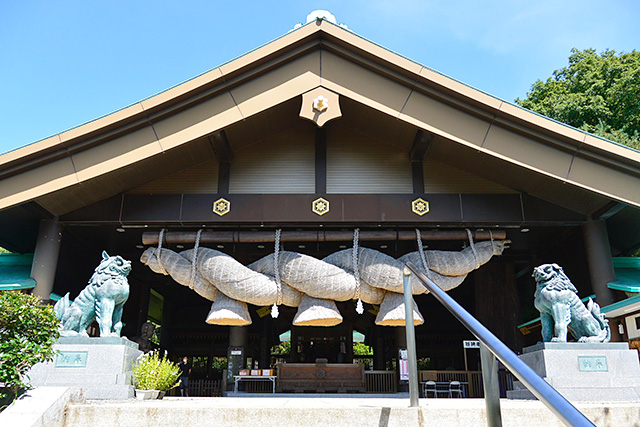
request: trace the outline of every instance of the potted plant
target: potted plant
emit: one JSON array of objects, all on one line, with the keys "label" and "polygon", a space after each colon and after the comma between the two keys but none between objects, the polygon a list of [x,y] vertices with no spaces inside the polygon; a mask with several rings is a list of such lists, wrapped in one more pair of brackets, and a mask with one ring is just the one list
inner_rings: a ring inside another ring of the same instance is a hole
[{"label": "potted plant", "polygon": [[133,373],[136,390],[136,398],[143,400],[146,399],[162,398],[167,390],[176,387],[179,383],[180,370],[176,364],[167,359],[166,354],[160,357],[159,352],[151,352],[140,357],[133,368]]}]

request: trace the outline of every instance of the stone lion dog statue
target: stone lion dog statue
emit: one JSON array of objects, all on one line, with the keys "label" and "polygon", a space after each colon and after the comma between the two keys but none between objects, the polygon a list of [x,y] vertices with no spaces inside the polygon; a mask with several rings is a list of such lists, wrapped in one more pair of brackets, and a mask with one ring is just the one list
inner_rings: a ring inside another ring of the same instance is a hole
[{"label": "stone lion dog statue", "polygon": [[578,342],[609,342],[611,335],[608,321],[601,312],[598,304],[589,299],[586,307],[579,298],[576,289],[559,265],[555,264],[545,264],[534,268],[533,274],[536,284],[535,298],[534,305],[541,315],[542,332],[543,342],[567,342],[567,330],[573,335]]},{"label": "stone lion dog statue", "polygon": [[87,336],[87,328],[95,319],[99,326],[101,337],[108,336],[120,336],[122,327],[121,319],[123,307],[129,296],[129,286],[127,276],[131,270],[131,262],[126,260],[119,256],[110,256],[103,250],[102,255],[103,259],[90,279],[89,283],[71,304],[68,293],[54,305],[55,314],[61,322],[60,331],[61,336]]}]

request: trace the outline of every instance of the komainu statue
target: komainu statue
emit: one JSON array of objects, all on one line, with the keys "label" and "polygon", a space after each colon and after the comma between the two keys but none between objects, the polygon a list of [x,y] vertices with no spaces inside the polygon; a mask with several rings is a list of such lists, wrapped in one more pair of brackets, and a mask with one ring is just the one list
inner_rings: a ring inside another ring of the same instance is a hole
[{"label": "komainu statue", "polygon": [[567,330],[580,342],[608,342],[611,336],[608,321],[601,312],[598,304],[589,299],[586,308],[577,294],[577,290],[558,264],[545,264],[534,268],[533,276],[536,280],[535,307],[541,312],[542,336],[544,342],[567,342]]},{"label": "komainu statue", "polygon": [[103,259],[90,279],[89,283],[71,304],[68,293],[54,305],[54,310],[61,323],[60,332],[62,336],[73,336],[78,335],[87,336],[86,330],[95,318],[99,326],[101,337],[108,336],[120,336],[122,325],[121,319],[123,307],[129,296],[129,286],[126,276],[131,272],[131,262],[126,260],[119,256],[110,256],[103,250],[102,255]]}]

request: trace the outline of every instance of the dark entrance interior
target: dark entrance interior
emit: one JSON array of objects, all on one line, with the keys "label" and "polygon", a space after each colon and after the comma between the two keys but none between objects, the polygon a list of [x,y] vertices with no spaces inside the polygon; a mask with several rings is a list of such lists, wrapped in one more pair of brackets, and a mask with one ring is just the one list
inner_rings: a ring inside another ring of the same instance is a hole
[{"label": "dark entrance interior", "polygon": [[[229,327],[207,325],[204,321],[211,304],[190,290],[174,282],[170,277],[156,274],[140,263],[139,258],[145,247],[141,243],[142,231],[154,230],[150,227],[122,228],[110,225],[91,225],[67,223],[64,232],[54,292],[70,291],[72,299],[84,287],[98,262],[102,250],[133,260],[133,269],[130,275],[131,297],[125,308],[123,334],[132,338],[138,336],[141,325],[149,319],[152,289],[155,303],[159,294],[164,302],[161,319],[153,319],[160,325],[159,346],[173,356],[188,355],[199,358],[198,374],[207,377],[215,375],[216,359],[225,357],[229,338]],[[531,265],[547,262],[560,262],[583,294],[590,291],[587,271],[583,261],[585,256],[574,252],[584,247],[580,227],[563,228],[559,235],[557,227],[542,227],[525,234],[516,228],[507,230],[507,237],[513,242],[510,249],[477,271],[470,274],[462,285],[449,293],[517,352],[525,344],[538,339],[536,333],[524,337],[514,326],[537,316],[532,310],[533,284],[529,276]],[[247,357],[266,368],[275,360],[270,353],[272,347],[278,344],[280,334],[292,329],[291,353],[284,359],[292,362],[313,361],[317,358],[325,358],[332,363],[353,363],[352,334],[355,329],[365,335],[365,343],[374,349],[374,368],[381,369],[391,366],[397,355],[397,328],[375,326],[375,307],[365,304],[365,314],[359,315],[355,312],[354,301],[337,303],[344,323],[332,328],[292,328],[292,321],[297,309],[281,306],[279,318],[274,319],[260,307],[249,306],[253,324],[248,327]],[[429,295],[417,295],[415,299],[426,323],[416,329],[418,356],[429,369],[464,369],[462,341],[474,338]],[[230,255],[246,265],[273,252],[273,243],[225,243],[211,246]],[[283,243],[282,248],[321,258],[340,250],[351,247],[352,242],[309,242]],[[397,258],[416,249],[416,241],[368,241],[360,244]],[[428,241],[428,249],[460,250],[468,243],[461,241]],[[165,245],[176,252],[192,246],[187,244]],[[475,369],[475,356],[469,353],[469,369]],[[156,306],[153,313],[160,313]]]}]

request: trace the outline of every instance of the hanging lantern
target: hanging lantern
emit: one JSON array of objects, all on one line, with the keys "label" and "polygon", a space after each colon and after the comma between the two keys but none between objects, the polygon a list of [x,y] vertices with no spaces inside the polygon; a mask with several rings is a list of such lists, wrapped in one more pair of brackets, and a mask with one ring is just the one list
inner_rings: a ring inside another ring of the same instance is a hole
[{"label": "hanging lantern", "polygon": [[[375,323],[381,326],[405,326],[405,312],[404,295],[402,294],[391,292],[387,292],[383,300],[378,314]],[[424,319],[418,309],[414,299],[413,305],[414,309],[413,311],[414,325],[417,326],[424,323]]]},{"label": "hanging lantern", "polygon": [[244,326],[252,323],[248,308],[246,303],[232,299],[220,292],[219,292],[215,301],[212,305],[209,313],[206,319],[206,323],[214,325],[231,326]]},{"label": "hanging lantern", "polygon": [[315,298],[304,295],[302,298],[297,312],[292,322],[294,326],[321,326],[328,327],[337,325],[341,323],[343,319],[338,310],[335,301]]}]

